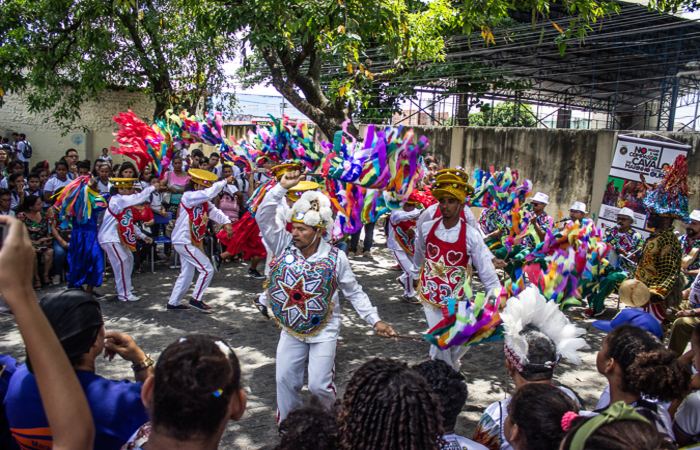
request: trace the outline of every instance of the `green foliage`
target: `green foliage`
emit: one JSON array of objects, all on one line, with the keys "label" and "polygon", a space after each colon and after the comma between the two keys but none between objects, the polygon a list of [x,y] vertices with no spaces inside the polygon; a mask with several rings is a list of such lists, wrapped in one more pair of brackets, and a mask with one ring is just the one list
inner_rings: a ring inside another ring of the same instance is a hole
[{"label": "green foliage", "polygon": [[90,100],[98,100],[106,90],[144,91],[156,104],[155,116],[159,116],[168,108],[185,109],[191,112],[208,97],[222,93],[229,85],[223,71],[223,65],[233,54],[236,41],[218,32],[198,28],[195,23],[196,14],[222,12],[221,6],[214,3],[200,4],[197,9],[187,9],[182,0],[117,0],[113,3],[100,0],[5,0],[0,3],[0,86],[7,92],[25,94],[30,112],[51,112],[52,120],[68,131],[78,119],[81,105]]},{"label": "green foliage", "polygon": [[480,109],[480,112],[469,116],[469,126],[475,126],[502,127],[535,127],[537,123],[532,112],[532,108],[528,105],[520,104],[519,110],[516,103],[507,102],[498,104],[493,108],[488,104],[483,104]]}]

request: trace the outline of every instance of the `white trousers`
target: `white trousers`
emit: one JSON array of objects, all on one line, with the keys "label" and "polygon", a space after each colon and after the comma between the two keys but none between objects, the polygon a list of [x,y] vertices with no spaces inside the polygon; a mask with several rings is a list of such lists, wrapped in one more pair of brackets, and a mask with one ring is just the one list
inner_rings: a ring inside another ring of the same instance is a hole
[{"label": "white trousers", "polygon": [[126,301],[133,296],[132,292],[131,277],[133,266],[134,257],[132,252],[120,243],[104,243],[99,245],[105,252],[107,256],[114,273],[115,279],[115,286],[119,301]]},{"label": "white trousers", "polygon": [[314,343],[307,343],[299,340],[282,331],[277,349],[276,362],[277,403],[278,407],[278,423],[285,419],[291,411],[302,406],[303,404],[300,394],[303,384],[305,362],[308,356],[308,390],[317,397],[325,407],[330,408],[336,400],[336,390],[334,380],[335,371],[334,367],[337,344],[337,340]]},{"label": "white trousers", "polygon": [[399,279],[404,288],[404,295],[407,297],[413,297],[416,293],[413,284],[415,279],[410,275],[411,271],[410,270],[413,266],[413,262],[410,256],[403,250],[392,250],[396,260],[403,271],[403,272]]},{"label": "white trousers", "polygon": [[[435,359],[442,360],[451,365],[455,371],[459,371],[461,366],[460,360],[468,350],[468,347],[454,346],[446,350],[442,350],[431,344],[429,354],[431,359]],[[441,308],[434,309],[433,306],[423,303],[424,310],[428,324],[431,329],[441,321],[444,317]]]},{"label": "white trousers", "polygon": [[214,269],[211,263],[204,253],[192,244],[172,244],[180,257],[181,272],[176,281],[168,303],[172,305],[180,305],[190,286],[196,269],[199,273],[199,275],[192,294],[192,298],[196,301],[201,301],[204,292],[211,282],[214,274]]}]

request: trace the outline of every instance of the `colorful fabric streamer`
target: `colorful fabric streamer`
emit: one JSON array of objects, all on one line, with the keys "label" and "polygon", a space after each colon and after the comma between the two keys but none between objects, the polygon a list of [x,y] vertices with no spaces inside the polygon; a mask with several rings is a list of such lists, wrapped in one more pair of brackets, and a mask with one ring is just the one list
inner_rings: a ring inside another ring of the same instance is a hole
[{"label": "colorful fabric streamer", "polygon": [[61,222],[62,226],[67,227],[70,223],[72,217],[80,224],[85,224],[91,217],[96,208],[107,208],[107,201],[98,193],[89,188],[89,184],[92,176],[86,175],[75,179],[64,188],[55,196],[57,200],[54,206],[57,212],[57,220]]}]

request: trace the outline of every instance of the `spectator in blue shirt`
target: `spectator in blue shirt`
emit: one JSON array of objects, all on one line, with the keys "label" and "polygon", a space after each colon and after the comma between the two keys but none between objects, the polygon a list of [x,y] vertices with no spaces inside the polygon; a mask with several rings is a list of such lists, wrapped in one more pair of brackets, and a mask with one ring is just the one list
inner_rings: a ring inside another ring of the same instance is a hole
[{"label": "spectator in blue shirt", "polygon": [[[152,374],[153,360],[138,347],[130,335],[114,332],[106,333],[100,306],[93,296],[81,290],[69,290],[49,295],[40,301],[40,305],[69,359],[85,394],[93,417],[95,428],[94,450],[118,450],[139,427],[148,420],[141,396],[142,383]],[[15,439],[22,441],[25,449],[43,449],[51,445],[51,431],[42,407],[41,399],[29,358],[27,364],[19,367],[11,378],[5,401],[9,424]],[[133,364],[135,383],[127,380],[116,381],[103,378],[95,373],[95,359],[103,353],[111,359],[118,355]]]}]

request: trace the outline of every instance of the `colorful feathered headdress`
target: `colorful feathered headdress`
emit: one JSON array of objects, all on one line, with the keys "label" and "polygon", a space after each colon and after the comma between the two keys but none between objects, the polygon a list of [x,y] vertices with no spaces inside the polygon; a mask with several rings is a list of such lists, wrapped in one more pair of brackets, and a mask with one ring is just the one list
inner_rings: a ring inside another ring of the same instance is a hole
[{"label": "colorful feathered headdress", "polygon": [[515,297],[510,298],[500,315],[505,336],[504,350],[507,357],[516,367],[520,371],[530,363],[528,356],[528,344],[525,338],[521,333],[527,325],[532,325],[552,340],[556,347],[556,353],[557,357],[555,361],[547,361],[542,365],[547,369],[554,369],[562,356],[577,365],[581,363],[577,350],[589,347],[581,336],[585,334],[585,330],[570,323],[557,304],[544,298],[535,286],[529,286]]},{"label": "colorful feathered headdress", "polygon": [[689,192],[687,184],[687,157],[684,155],[679,155],[670,168],[666,169],[666,175],[660,183],[649,190],[643,200],[643,203],[646,209],[663,216],[689,221],[688,209],[688,200]]}]

